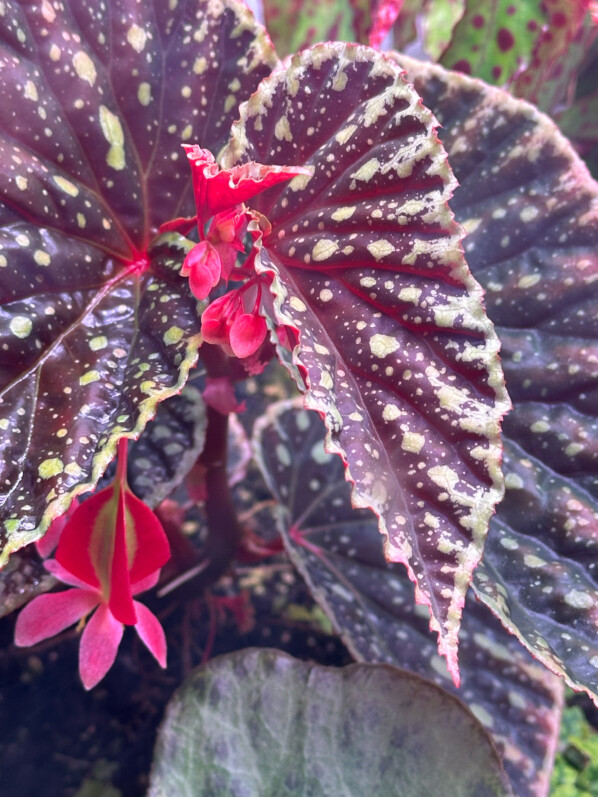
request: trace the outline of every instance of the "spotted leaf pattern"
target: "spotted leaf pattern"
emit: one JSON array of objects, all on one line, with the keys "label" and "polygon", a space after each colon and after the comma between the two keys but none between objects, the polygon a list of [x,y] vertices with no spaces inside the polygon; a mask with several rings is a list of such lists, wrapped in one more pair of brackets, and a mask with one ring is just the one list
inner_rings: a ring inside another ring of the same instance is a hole
[{"label": "spotted leaf pattern", "polygon": [[456,215],[470,233],[464,245],[471,270],[486,288],[487,308],[502,341],[503,366],[514,409],[504,423],[506,496],[492,521],[483,564],[474,581],[476,593],[542,662],[576,689],[585,689],[598,700],[598,188],[573,150],[546,116],[502,91],[473,80],[400,57],[427,104],[442,122],[442,137],[460,185],[451,202]]},{"label": "spotted leaf pattern", "polygon": [[379,46],[392,27],[403,5],[404,0],[292,0],[286,3],[279,0],[264,0],[264,14],[266,27],[273,40],[279,55],[285,56],[324,41],[346,41]]},{"label": "spotted leaf pattern", "polygon": [[463,15],[455,27],[450,43],[439,60],[445,66],[481,78],[491,84],[505,84],[517,71],[529,63],[534,46],[546,21],[540,4],[535,0],[520,0],[516,3],[510,0],[467,0]]},{"label": "spotted leaf pattern", "polygon": [[231,1],[191,0],[175,3],[116,0],[100,4],[78,0],[26,3],[4,0],[0,5],[0,452],[0,526],[1,564],[10,552],[39,537],[53,518],[65,511],[73,495],[92,488],[112,457],[119,436],[138,436],[159,401],[180,391],[198,354],[198,306],[178,272],[186,246],[173,238],[152,242],[161,221],[193,212],[192,192],[181,141],[194,139],[216,152],[225,141],[240,98],[246,98],[277,61],[270,42],[243,5]]},{"label": "spotted leaf pattern", "polygon": [[456,690],[427,628],[426,617],[413,602],[413,587],[400,567],[385,562],[374,516],[367,510],[353,510],[340,459],[326,453],[323,446],[325,429],[316,413],[304,411],[296,400],[274,403],[255,425],[252,440],[256,460],[278,503],[274,514],[288,553],[305,578],[312,593],[358,661],[383,662],[410,669],[460,696],[493,736],[517,797],[547,797],[552,760],[558,736],[563,683],[532,659],[515,638],[507,633],[491,613],[468,594],[460,634],[461,689]]},{"label": "spotted leaf pattern", "polygon": [[372,507],[379,515],[388,559],[405,563],[417,587],[417,601],[429,605],[440,648],[458,679],[456,655],[459,618],[470,575],[481,555],[489,518],[501,493],[499,421],[507,406],[497,355],[498,342],[484,312],[479,286],[472,280],[461,254],[459,232],[445,204],[455,184],[434,132],[434,121],[391,62],[366,47],[328,43],[293,57],[290,68],[265,81],[242,109],[223,159],[225,166],[241,160],[314,166],[313,177],[298,176],[282,189],[272,189],[252,204],[267,217],[272,227],[256,260],[256,269],[272,275],[276,320],[300,331],[300,351],[294,359],[307,387],[307,405],[325,415],[329,433],[328,446],[346,459],[355,505]]},{"label": "spotted leaf pattern", "polygon": [[552,111],[559,102],[566,101],[582,59],[597,34],[589,14],[590,0],[552,0],[551,4],[546,4],[547,21],[543,29],[537,37],[529,65],[518,74],[511,87],[513,93],[532,102],[543,110]]}]

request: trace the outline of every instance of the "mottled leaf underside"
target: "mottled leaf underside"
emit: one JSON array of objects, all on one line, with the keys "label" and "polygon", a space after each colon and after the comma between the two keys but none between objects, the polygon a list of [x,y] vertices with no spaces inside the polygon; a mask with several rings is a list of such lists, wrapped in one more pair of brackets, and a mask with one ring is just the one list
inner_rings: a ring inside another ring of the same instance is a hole
[{"label": "mottled leaf underside", "polygon": [[383,665],[354,664],[340,669],[294,659],[278,650],[247,649],[214,659],[195,671],[171,700],[158,737],[148,797],[176,794],[183,797],[201,794],[225,794],[237,797],[246,794],[274,794],[285,797],[303,794],[360,797],[374,786],[379,794],[400,793],[402,797],[415,797],[426,794],[483,795],[490,797],[507,797],[512,793],[497,755],[482,727],[457,699],[418,676]]},{"label": "mottled leaf underside", "polygon": [[118,437],[138,435],[160,400],[181,390],[199,346],[196,302],[177,273],[185,251],[178,242],[168,240],[149,246],[159,224],[176,215],[194,213],[187,164],[179,143],[192,138],[217,151],[226,139],[240,99],[246,98],[277,61],[271,46],[244,6],[233,3],[192,0],[177,3],[118,1],[108,3],[64,2],[21,3],[8,0],[0,4],[0,405],[0,541],[3,563],[10,552],[39,537],[52,518],[64,512],[73,495],[93,486],[112,457]]},{"label": "mottled leaf underside", "polygon": [[223,159],[227,166],[239,161],[313,165],[312,178],[297,177],[282,189],[272,189],[254,204],[273,225],[256,262],[258,270],[272,274],[277,320],[300,331],[300,351],[294,359],[307,385],[307,405],[323,414],[329,430],[328,449],[340,453],[348,464],[355,506],[371,506],[380,517],[389,560],[405,562],[416,585],[417,602],[429,604],[440,647],[455,675],[457,633],[462,604],[472,571],[479,560],[490,514],[501,493],[499,420],[507,405],[496,353],[499,344],[483,311],[480,289],[468,273],[459,244],[459,232],[445,204],[455,184],[434,132],[434,120],[391,62],[367,48],[328,43],[294,57],[288,70],[265,81],[245,106]]},{"label": "mottled leaf underside", "polygon": [[525,103],[471,79],[401,58],[418,90],[443,124],[441,135],[460,184],[451,203],[457,217],[469,232],[464,248],[472,271],[486,289],[486,304],[501,339],[503,366],[514,409],[504,423],[506,496],[493,519],[482,565],[473,580],[478,595],[546,666],[565,677],[572,686],[598,696],[598,284],[598,186],[550,120]]},{"label": "mottled leaf underside", "polygon": [[460,696],[485,726],[496,744],[517,797],[546,797],[558,734],[563,683],[534,660],[485,607],[474,600],[471,591],[465,606],[460,634],[459,660],[462,677],[460,690],[455,688],[427,627],[427,614],[414,604],[413,588],[402,567],[384,561],[376,520],[369,510],[353,510],[341,460],[324,451],[325,428],[316,413],[301,410],[298,400],[278,402],[256,423],[252,440],[255,457],[277,501],[276,521],[293,562],[304,576],[312,592],[357,660],[387,663],[414,671]]}]

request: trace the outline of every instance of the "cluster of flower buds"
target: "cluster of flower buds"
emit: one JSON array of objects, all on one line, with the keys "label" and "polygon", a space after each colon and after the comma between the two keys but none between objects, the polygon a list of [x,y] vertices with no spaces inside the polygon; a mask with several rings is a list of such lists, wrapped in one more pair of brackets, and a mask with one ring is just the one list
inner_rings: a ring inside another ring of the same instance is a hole
[{"label": "cluster of flower buds", "polygon": [[211,153],[195,145],[184,145],[191,167],[197,216],[189,219],[177,219],[164,225],[161,231],[174,230],[186,234],[197,224],[200,241],[188,253],[183,264],[181,274],[188,277],[191,290],[198,299],[204,300],[221,281],[248,280],[245,284],[212,302],[202,316],[202,334],[205,342],[220,344],[228,354],[241,358],[251,357],[264,342],[267,332],[264,312],[262,288],[268,284],[265,279],[257,276],[253,268],[254,250],[250,251],[244,263],[237,265],[237,255],[245,250],[245,243],[252,218],[256,222],[251,233],[255,241],[260,235],[258,214],[248,210],[244,203],[269,188],[297,176],[311,173],[304,167],[269,166],[252,162],[229,169],[220,169]]}]

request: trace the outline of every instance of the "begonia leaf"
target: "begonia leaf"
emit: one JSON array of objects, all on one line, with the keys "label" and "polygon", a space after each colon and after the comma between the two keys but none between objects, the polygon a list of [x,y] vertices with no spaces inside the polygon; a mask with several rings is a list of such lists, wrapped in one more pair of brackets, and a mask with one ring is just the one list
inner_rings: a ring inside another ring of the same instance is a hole
[{"label": "begonia leaf", "polygon": [[115,0],[101,4],[76,1],[31,3],[4,0],[0,15],[0,292],[0,434],[2,498],[0,509],[0,563],[12,552],[40,536],[54,517],[64,513],[73,495],[92,488],[112,457],[119,436],[137,436],[161,400],[181,390],[199,346],[197,304],[180,278],[181,245],[163,240],[152,250],[151,241],[162,221],[193,212],[192,187],[180,142],[193,138],[215,152],[225,142],[240,99],[247,97],[277,61],[270,42],[242,3],[201,0],[174,3]]},{"label": "begonia leaf", "polygon": [[491,84],[504,84],[521,68],[529,62],[536,41],[546,20],[540,4],[537,0],[520,0],[516,3],[510,0],[466,0],[464,14],[454,28],[451,41],[439,61],[445,66],[481,78]]},{"label": "begonia leaf", "polygon": [[476,715],[494,739],[517,797],[546,797],[558,731],[563,688],[559,680],[534,661],[514,637],[510,636],[489,611],[471,598],[466,604],[460,632],[459,658],[462,678],[460,689],[454,688],[444,662],[439,657],[426,620],[413,601],[413,587],[400,567],[385,562],[374,516],[369,511],[353,509],[341,462],[324,451],[324,427],[317,414],[300,409],[297,400],[274,403],[255,425],[252,442],[257,462],[278,503],[274,515],[289,555],[308,583],[310,591],[332,621],[334,627],[358,661],[384,662],[414,671],[458,695]]},{"label": "begonia leaf", "polygon": [[[430,55],[433,60],[438,60],[447,47],[451,39],[454,27],[463,16],[465,5],[465,0],[428,0],[425,12],[420,24],[422,25],[426,53]],[[414,4],[417,11],[421,5],[420,0],[416,0]],[[403,51],[397,42],[395,46],[396,50]]]},{"label": "begonia leaf", "polygon": [[256,258],[256,269],[272,276],[276,321],[299,331],[300,345],[293,361],[305,381],[307,405],[326,416],[329,450],[340,453],[348,464],[355,505],[372,507],[381,518],[381,531],[387,535],[386,554],[391,561],[403,561],[417,585],[417,601],[431,606],[431,621],[455,679],[458,625],[467,585],[481,554],[489,518],[501,493],[499,421],[507,406],[497,354],[498,342],[484,312],[479,286],[472,280],[463,259],[458,230],[446,208],[453,184],[444,151],[438,146],[433,119],[389,60],[367,48],[328,43],[294,57],[288,70],[265,81],[242,110],[223,163],[250,160],[314,166],[313,178],[296,177],[286,187],[272,189],[253,202],[273,226]]},{"label": "begonia leaf", "polygon": [[160,404],[155,418],[146,427],[140,438],[129,447],[127,478],[133,492],[153,509],[184,481],[203,449],[205,439],[206,421],[205,405],[198,390],[191,385],[186,385],[181,394],[170,398]]},{"label": "begonia leaf", "polygon": [[42,560],[36,552],[34,546],[32,546],[14,554],[10,559],[7,565],[0,572],[0,617],[5,616],[37,596],[50,590],[59,582],[45,570]]},{"label": "begonia leaf", "polygon": [[543,110],[549,111],[554,109],[557,103],[566,99],[567,90],[574,84],[576,70],[596,33],[588,11],[591,0],[553,0],[546,8],[547,23],[536,39],[530,63],[518,74],[511,87],[511,91],[517,96],[531,101]]},{"label": "begonia leaf", "polygon": [[341,462],[323,450],[325,428],[316,413],[301,410],[298,400],[274,403],[255,425],[252,442],[257,462],[278,503],[274,515],[289,555],[305,578],[312,593],[358,661],[383,662],[412,670],[460,696],[480,720],[494,739],[517,797],[543,797],[547,794],[563,696],[563,683],[532,659],[515,638],[507,633],[491,613],[468,594],[460,632],[461,689],[456,689],[429,633],[425,616],[414,603],[412,586],[401,567],[385,562],[374,516],[367,510],[353,510]]},{"label": "begonia leaf", "polygon": [[549,119],[529,105],[483,83],[400,57],[427,104],[443,123],[441,134],[460,184],[451,203],[456,215],[470,233],[464,245],[472,272],[487,289],[486,303],[501,340],[503,365],[514,409],[504,422],[506,495],[492,522],[483,565],[473,582],[477,593],[540,661],[576,689],[584,688],[598,700],[598,343],[598,187],[572,149]]},{"label": "begonia leaf", "polygon": [[254,795],[341,795],[359,797],[369,792],[406,797],[437,794],[500,797],[512,794],[497,755],[481,725],[454,696],[418,676],[386,665],[354,664],[340,669],[297,660],[280,651],[251,648],[216,658],[194,672],[172,698],[157,739],[148,797],[176,794],[185,797],[199,794]]}]

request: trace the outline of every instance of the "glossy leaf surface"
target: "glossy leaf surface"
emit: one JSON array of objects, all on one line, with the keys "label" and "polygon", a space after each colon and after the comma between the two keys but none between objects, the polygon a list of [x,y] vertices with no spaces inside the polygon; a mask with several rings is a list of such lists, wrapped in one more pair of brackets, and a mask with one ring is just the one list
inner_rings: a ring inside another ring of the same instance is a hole
[{"label": "glossy leaf surface", "polygon": [[598,187],[551,121],[525,103],[470,79],[409,61],[408,70],[422,96],[444,125],[441,134],[460,185],[451,203],[457,217],[470,232],[464,246],[472,272],[487,289],[486,303],[502,342],[502,361],[514,410],[504,421],[506,497],[492,522],[483,562],[473,581],[478,595],[546,666],[565,677],[572,686],[598,696],[598,652],[596,611],[598,594]]},{"label": "glossy leaf surface", "polygon": [[470,592],[465,607],[460,634],[461,689],[455,689],[427,627],[426,617],[414,603],[413,589],[402,568],[385,562],[374,516],[369,511],[352,509],[340,459],[326,454],[323,447],[325,429],[317,414],[300,409],[298,400],[275,403],[256,424],[252,441],[257,462],[277,501],[275,516],[288,553],[309,584],[310,590],[358,661],[384,662],[414,671],[448,689],[465,701],[491,734],[518,797],[546,797],[557,739],[563,684],[533,659]]},{"label": "glossy leaf surface", "polygon": [[245,160],[314,166],[313,178],[296,177],[287,187],[273,189],[254,202],[272,225],[256,261],[256,269],[272,275],[277,321],[300,331],[300,349],[293,362],[307,385],[306,404],[326,416],[329,450],[339,452],[348,464],[355,505],[372,507],[381,518],[381,531],[387,535],[386,554],[391,561],[404,561],[417,585],[417,602],[429,604],[440,647],[455,677],[458,624],[467,584],[482,551],[488,520],[501,493],[499,418],[507,407],[496,352],[498,343],[485,315],[478,285],[470,278],[459,244],[459,232],[445,206],[454,184],[444,154],[436,140],[433,120],[388,60],[366,48],[336,44],[317,47],[294,58],[288,71],[265,81],[243,110],[224,158],[225,164]]},{"label": "glossy leaf surface", "polygon": [[235,797],[250,794],[286,796],[308,794],[318,797],[336,794],[361,797],[375,785],[378,793],[415,797],[424,794],[458,794],[464,797],[504,797],[511,793],[496,754],[480,724],[453,696],[415,675],[383,665],[356,664],[343,668],[324,667],[292,658],[276,650],[248,649],[214,659],[194,672],[172,699],[158,738],[148,796],[226,794]]},{"label": "glossy leaf surface", "polygon": [[180,142],[191,138],[216,151],[225,142],[239,99],[247,97],[277,61],[270,44],[243,5],[195,0],[173,4],[116,0],[101,5],[79,2],[27,4],[6,0],[0,13],[0,194],[0,420],[1,482],[8,487],[0,500],[2,557],[39,536],[53,518],[63,513],[74,494],[90,489],[104,470],[121,435],[137,436],[161,400],[180,391],[198,351],[197,305],[177,273],[184,251],[173,238],[150,246],[161,222],[193,211],[190,181]]}]

